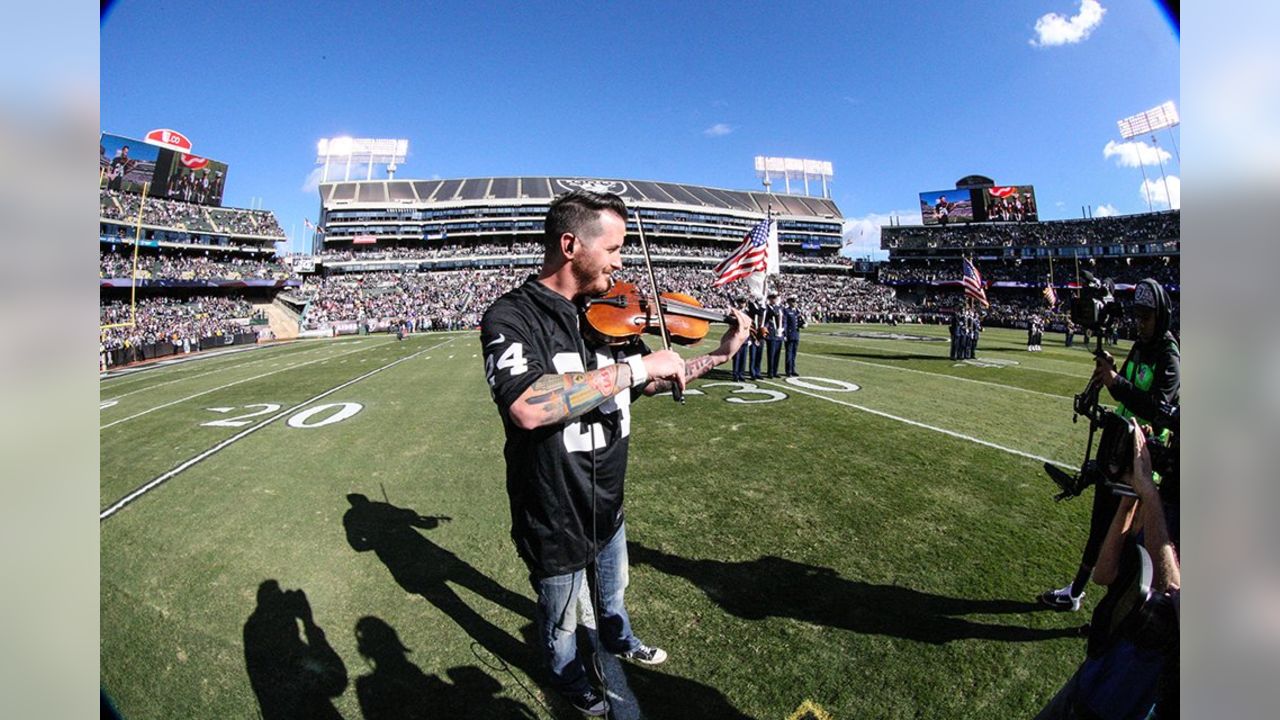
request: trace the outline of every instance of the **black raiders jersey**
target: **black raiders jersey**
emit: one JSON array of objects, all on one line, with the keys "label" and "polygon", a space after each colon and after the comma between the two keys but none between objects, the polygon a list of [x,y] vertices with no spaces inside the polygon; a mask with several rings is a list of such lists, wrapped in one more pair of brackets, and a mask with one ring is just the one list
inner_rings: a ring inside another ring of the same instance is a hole
[{"label": "black raiders jersey", "polygon": [[590,371],[625,361],[627,357],[649,353],[641,340],[619,347],[597,344],[582,336],[579,307],[533,278],[499,298],[486,312],[481,322],[481,341],[487,382],[502,419],[506,436],[504,451],[512,519],[512,536],[519,553],[536,576],[567,574],[587,566],[623,523],[623,494],[630,430],[630,403],[638,394],[637,390],[624,391],[576,420],[524,431],[511,421],[508,409],[536,380],[545,375]]}]

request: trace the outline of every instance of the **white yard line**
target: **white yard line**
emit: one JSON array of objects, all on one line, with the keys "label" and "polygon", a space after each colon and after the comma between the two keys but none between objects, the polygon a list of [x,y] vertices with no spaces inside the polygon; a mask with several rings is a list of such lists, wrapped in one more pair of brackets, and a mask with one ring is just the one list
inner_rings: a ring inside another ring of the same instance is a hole
[{"label": "white yard line", "polygon": [[[276,420],[294,413],[306,406],[332,394],[390,368],[419,356],[439,345],[423,349],[363,374],[278,413],[256,425],[252,426],[221,442],[180,464],[171,470],[155,478],[141,486],[100,512],[100,521],[104,520],[138,498],[196,464],[268,425]],[[453,337],[440,344],[451,342]]]},{"label": "white yard line", "polygon": [[1075,469],[1075,466],[1000,445],[978,438],[917,421],[905,418],[857,404],[837,399],[802,389],[790,384],[768,381],[761,384],[771,385],[789,392],[795,392],[869,413],[875,415],[977,444],[1029,459],[1045,462],[1070,470]]},{"label": "white yard line", "polygon": [[[148,414],[155,411],[246,382],[259,379],[290,370],[320,362],[330,358],[326,357],[298,363],[257,375],[228,383],[206,390],[160,405],[145,410],[100,426],[100,431],[113,426]],[[359,348],[331,357],[339,357],[379,347],[379,345],[372,345],[365,347]]]},{"label": "white yard line", "polygon": [[1073,400],[1073,397],[1042,392],[1019,387],[992,382],[955,376],[943,373],[937,373],[885,364],[878,363],[817,353],[800,352],[799,355],[840,361],[905,372],[939,377],[940,378],[982,385],[1009,390],[1044,396],[1061,400]]}]

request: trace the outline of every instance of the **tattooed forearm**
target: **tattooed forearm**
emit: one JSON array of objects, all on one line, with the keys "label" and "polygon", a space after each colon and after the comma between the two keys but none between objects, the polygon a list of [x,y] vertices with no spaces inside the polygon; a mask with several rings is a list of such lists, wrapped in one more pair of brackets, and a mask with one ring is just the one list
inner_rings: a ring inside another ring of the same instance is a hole
[{"label": "tattooed forearm", "polygon": [[708,355],[704,355],[685,361],[685,370],[686,382],[691,381],[703,375],[718,364],[712,356]]},{"label": "tattooed forearm", "polygon": [[586,373],[570,373],[562,375],[546,375],[535,381],[515,403],[523,405],[525,411],[533,411],[535,427],[548,425],[579,417],[607,401],[620,391],[629,387],[631,379],[630,366],[623,364],[617,364]]},{"label": "tattooed forearm", "polygon": [[[685,370],[686,384],[691,381],[702,376],[711,369],[725,361],[724,359],[719,359],[714,355],[704,355],[685,361]],[[655,395],[671,391],[674,385],[673,381],[665,380],[655,380],[646,385],[643,392],[647,395]]]}]

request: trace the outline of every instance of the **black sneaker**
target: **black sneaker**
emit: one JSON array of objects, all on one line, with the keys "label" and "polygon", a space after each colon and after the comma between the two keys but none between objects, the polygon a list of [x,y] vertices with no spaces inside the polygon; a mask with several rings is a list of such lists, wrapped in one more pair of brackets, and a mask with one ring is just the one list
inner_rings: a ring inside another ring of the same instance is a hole
[{"label": "black sneaker", "polygon": [[609,710],[609,704],[603,696],[593,688],[588,687],[584,692],[564,695],[565,699],[576,709],[584,715],[591,717],[598,717],[605,716]]},{"label": "black sneaker", "polygon": [[1085,593],[1075,596],[1071,595],[1071,584],[1062,588],[1047,590],[1039,596],[1039,603],[1059,611],[1079,611]]},{"label": "black sneaker", "polygon": [[662,649],[641,644],[637,649],[616,655],[621,658],[638,662],[647,665],[658,665],[664,662],[667,658],[667,653]]}]

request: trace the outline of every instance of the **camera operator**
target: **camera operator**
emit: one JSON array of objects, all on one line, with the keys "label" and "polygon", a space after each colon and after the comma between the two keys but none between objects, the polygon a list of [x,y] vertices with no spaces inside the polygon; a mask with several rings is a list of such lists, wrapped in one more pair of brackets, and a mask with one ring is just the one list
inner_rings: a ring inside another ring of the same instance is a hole
[{"label": "camera operator", "polygon": [[[1167,501],[1155,484],[1151,457],[1143,431],[1136,423],[1132,434],[1133,464],[1124,479],[1137,497],[1123,497],[1113,516],[1094,571],[1094,581],[1108,587],[1107,595],[1095,610],[1090,627],[1087,656],[1073,676],[1037,716],[1036,720],[1085,718],[1107,720],[1178,717],[1178,663],[1180,596],[1180,567],[1174,543],[1170,538],[1164,512]],[[1100,486],[1096,492],[1111,494],[1107,488]]]},{"label": "camera operator", "polygon": [[[1170,331],[1171,303],[1164,289],[1156,280],[1149,278],[1141,281],[1135,289],[1131,312],[1136,319],[1138,336],[1123,364],[1117,372],[1111,354],[1103,352],[1097,359],[1092,379],[1102,384],[1119,403],[1114,412],[1124,418],[1135,418],[1147,425],[1158,416],[1161,403],[1177,405],[1180,385],[1180,358],[1178,344]],[[1039,596],[1041,603],[1062,611],[1079,610],[1086,585],[1097,561],[1100,547],[1118,502],[1117,496],[1098,487],[1094,495],[1089,534],[1078,571],[1072,582],[1064,587],[1046,591]],[[1176,510],[1177,489],[1175,481],[1162,490]],[[1178,524],[1176,511],[1171,519],[1172,535],[1176,545]],[[1167,441],[1167,430],[1160,439]]]}]

